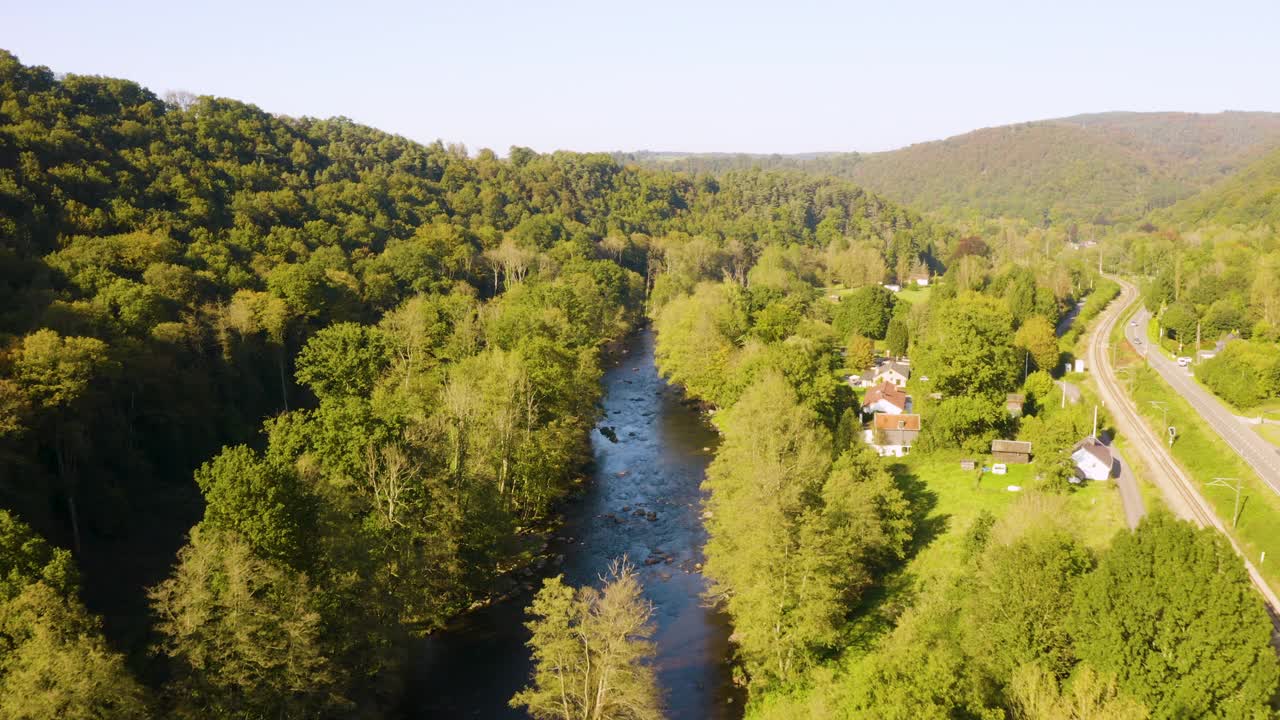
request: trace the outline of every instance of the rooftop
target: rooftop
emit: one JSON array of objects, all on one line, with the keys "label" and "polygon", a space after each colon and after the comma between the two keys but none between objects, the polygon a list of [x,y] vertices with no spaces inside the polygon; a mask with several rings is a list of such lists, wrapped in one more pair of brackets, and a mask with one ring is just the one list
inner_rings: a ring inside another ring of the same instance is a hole
[{"label": "rooftop", "polygon": [[883,413],[877,413],[874,417],[874,428],[878,430],[896,430],[919,431],[921,428],[921,416],[917,414],[908,414],[894,415]]},{"label": "rooftop", "polygon": [[908,401],[908,395],[903,391],[891,383],[886,381],[875,387],[868,390],[863,400],[863,407],[867,407],[875,403],[880,400],[884,400],[892,404],[900,409],[906,409]]},{"label": "rooftop", "polygon": [[1030,454],[1032,450],[1032,443],[1023,441],[999,440],[992,441],[992,452],[997,452],[1020,453]]}]

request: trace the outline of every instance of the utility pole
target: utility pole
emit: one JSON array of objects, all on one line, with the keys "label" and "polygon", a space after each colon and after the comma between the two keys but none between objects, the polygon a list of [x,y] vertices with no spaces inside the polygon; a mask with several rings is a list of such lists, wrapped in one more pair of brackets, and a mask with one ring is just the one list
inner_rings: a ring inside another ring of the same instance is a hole
[{"label": "utility pole", "polygon": [[1093,418],[1093,427],[1092,436],[1096,441],[1097,437],[1098,411],[1098,407],[1095,403]]},{"label": "utility pole", "polygon": [[1195,361],[1198,365],[1200,361],[1201,333],[1201,323],[1198,319],[1197,323],[1196,338],[1196,346]]},{"label": "utility pole", "polygon": [[[1149,401],[1152,405],[1160,408],[1163,412],[1163,427],[1168,428],[1167,415],[1167,402],[1163,401],[1153,401]],[[1170,437],[1170,447],[1172,443],[1172,437]]]},{"label": "utility pole", "polygon": [[1212,481],[1206,484],[1206,486],[1220,486],[1235,490],[1234,508],[1232,520],[1232,525],[1233,529],[1237,527],[1240,510],[1242,483],[1238,478],[1229,478],[1215,477]]}]

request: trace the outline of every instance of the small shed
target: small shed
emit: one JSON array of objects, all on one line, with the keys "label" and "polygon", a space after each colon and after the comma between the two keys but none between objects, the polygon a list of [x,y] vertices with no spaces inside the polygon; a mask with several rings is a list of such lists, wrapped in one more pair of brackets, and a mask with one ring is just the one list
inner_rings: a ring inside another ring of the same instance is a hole
[{"label": "small shed", "polygon": [[992,445],[992,456],[996,462],[1019,464],[1026,464],[1030,462],[1032,447],[1031,442],[1004,440],[993,440]]},{"label": "small shed", "polygon": [[1026,401],[1025,394],[1007,394],[1006,405],[1006,409],[1011,417],[1020,417],[1023,413],[1024,406]]},{"label": "small shed", "polygon": [[976,469],[977,465],[975,460],[969,459],[962,459],[960,462],[960,466],[962,470],[968,471],[972,471]]}]

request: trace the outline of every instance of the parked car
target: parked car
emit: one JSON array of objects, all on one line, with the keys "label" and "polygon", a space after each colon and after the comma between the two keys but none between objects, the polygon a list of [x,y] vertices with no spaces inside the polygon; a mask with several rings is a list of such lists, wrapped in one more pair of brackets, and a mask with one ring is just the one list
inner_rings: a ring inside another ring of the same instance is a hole
[{"label": "parked car", "polygon": [[1137,326],[1137,321],[1135,320],[1131,320],[1130,322],[1130,326],[1135,327]]},{"label": "parked car", "polygon": [[1181,367],[1186,367],[1190,365],[1192,361],[1192,358],[1185,356],[1177,358],[1177,364]]}]

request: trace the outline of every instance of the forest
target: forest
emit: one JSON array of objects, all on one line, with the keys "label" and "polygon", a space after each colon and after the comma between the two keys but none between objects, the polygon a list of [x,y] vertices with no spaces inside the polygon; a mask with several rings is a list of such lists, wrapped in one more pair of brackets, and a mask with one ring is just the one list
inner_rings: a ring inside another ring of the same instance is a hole
[{"label": "forest", "polygon": [[[733,674],[752,718],[1088,718],[1264,717],[1274,712],[1280,674],[1266,614],[1226,539],[1156,512],[1133,532],[1085,519],[1097,489],[1074,484],[1070,452],[1094,421],[1090,405],[1059,403],[1056,381],[1082,330],[1117,292],[1067,231],[996,219],[959,223],[922,215],[839,177],[778,168],[686,173],[625,163],[606,154],[507,152],[418,143],[345,120],[283,117],[234,100],[176,94],[161,98],[130,80],[53,73],[0,50],[0,718],[401,718],[413,644],[507,593],[589,467],[605,363],[622,337],[651,323],[660,373],[708,415],[722,438],[705,478],[707,599],[730,618]],[[527,607],[534,672],[510,703],[536,718],[664,718],[663,693],[652,661],[656,612],[631,561],[620,556],[591,588],[547,576]],[[1146,297],[1245,340],[1216,362],[1245,364],[1276,388],[1271,267],[1275,235],[1228,230],[1189,238],[1153,227],[1118,237],[1133,272],[1151,276]],[[1029,440],[1037,451],[1016,504],[949,520],[919,463],[987,453],[994,439]],[[880,457],[863,443],[861,393],[847,381],[881,356],[911,357],[913,398],[924,427],[909,459]],[[939,546],[953,553],[944,574],[914,575]]]},{"label": "forest", "polygon": [[719,172],[753,167],[794,169],[813,174],[841,176],[913,208],[954,219],[1009,216],[1040,225],[1086,223],[1104,226],[1141,223],[1151,210],[1166,208],[1201,191],[1212,192],[1221,181],[1233,180],[1243,195],[1266,186],[1240,172],[1262,153],[1280,148],[1280,113],[1228,112],[1209,114],[1163,112],[1107,112],[985,128],[949,138],[882,152],[763,156],[633,153],[621,156],[634,159],[647,166],[678,170]]}]

